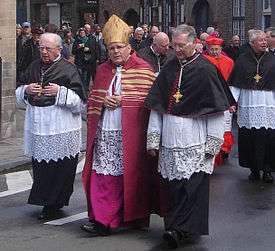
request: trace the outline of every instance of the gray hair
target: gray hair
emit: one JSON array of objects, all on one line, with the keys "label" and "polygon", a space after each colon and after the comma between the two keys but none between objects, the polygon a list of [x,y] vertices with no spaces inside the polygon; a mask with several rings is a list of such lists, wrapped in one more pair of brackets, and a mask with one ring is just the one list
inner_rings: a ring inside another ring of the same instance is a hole
[{"label": "gray hair", "polygon": [[209,26],[206,31],[207,34],[211,35],[215,30],[215,28],[210,26]]},{"label": "gray hair", "polygon": [[57,48],[58,46],[61,50],[63,46],[62,45],[62,40],[60,36],[54,33],[45,33],[41,35],[40,40],[41,41],[45,39],[47,40],[51,40],[56,46]]},{"label": "gray hair", "polygon": [[251,29],[253,30],[249,30],[248,35],[249,35],[248,40],[249,38],[249,43],[253,43],[258,37],[266,33],[261,30],[259,30]]},{"label": "gray hair", "polygon": [[176,27],[177,28],[172,29],[172,38],[173,38],[182,34],[186,34],[188,35],[187,40],[190,42],[194,42],[196,38],[197,37],[196,32],[193,26],[191,26],[184,24],[182,24]]},{"label": "gray hair", "polygon": [[137,27],[135,30],[135,33],[141,31],[144,33],[144,31],[141,27]]}]

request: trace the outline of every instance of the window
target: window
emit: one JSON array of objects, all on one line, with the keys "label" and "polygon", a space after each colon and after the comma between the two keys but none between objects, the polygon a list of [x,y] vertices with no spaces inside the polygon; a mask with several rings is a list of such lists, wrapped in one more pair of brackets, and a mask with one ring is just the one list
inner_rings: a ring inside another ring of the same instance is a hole
[{"label": "window", "polygon": [[270,27],[271,23],[271,0],[263,0],[262,4],[263,8],[262,15],[262,29],[266,29],[266,28]]},{"label": "window", "polygon": [[184,1],[182,0],[178,0],[177,2],[176,9],[177,21],[176,19],[177,25],[181,24],[185,22],[184,9]]},{"label": "window", "polygon": [[233,0],[233,10],[232,27],[233,35],[239,35],[241,40],[241,44],[245,42],[245,0]]},{"label": "window", "polygon": [[271,0],[263,0],[263,11],[266,12],[271,12]]}]

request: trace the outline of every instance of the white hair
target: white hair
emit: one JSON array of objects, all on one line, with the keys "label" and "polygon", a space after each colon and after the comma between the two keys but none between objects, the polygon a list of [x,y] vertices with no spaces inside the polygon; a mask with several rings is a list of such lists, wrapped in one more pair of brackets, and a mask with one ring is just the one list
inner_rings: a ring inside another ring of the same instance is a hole
[{"label": "white hair", "polygon": [[206,31],[207,34],[211,35],[215,30],[215,28],[210,26],[209,26]]},{"label": "white hair", "polygon": [[56,46],[57,47],[61,48],[63,47],[62,44],[62,40],[60,36],[54,33],[45,33],[41,35],[40,40],[41,41],[45,39],[46,40],[51,40]]},{"label": "white hair", "polygon": [[144,32],[144,31],[141,27],[137,27],[135,30],[135,33],[140,31]]},{"label": "white hair", "polygon": [[182,24],[176,27],[177,28],[172,29],[172,37],[177,37],[179,35],[183,34],[187,34],[188,36],[187,38],[189,42],[194,42],[194,41],[196,37],[196,32],[193,26],[191,26],[184,24]]},{"label": "white hair", "polygon": [[253,29],[248,31],[250,32],[248,33],[249,37],[249,43],[253,43],[258,37],[264,34],[265,34],[265,32],[261,30],[257,30]]}]

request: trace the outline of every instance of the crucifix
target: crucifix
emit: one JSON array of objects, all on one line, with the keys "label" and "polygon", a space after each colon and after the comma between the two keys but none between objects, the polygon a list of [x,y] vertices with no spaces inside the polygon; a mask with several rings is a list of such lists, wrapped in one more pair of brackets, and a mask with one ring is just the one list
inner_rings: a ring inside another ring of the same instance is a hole
[{"label": "crucifix", "polygon": [[257,73],[254,77],[254,78],[256,81],[256,83],[259,83],[260,79],[262,79],[262,77]]},{"label": "crucifix", "polygon": [[178,103],[183,96],[178,89],[177,92],[172,96],[175,98],[175,102]]}]

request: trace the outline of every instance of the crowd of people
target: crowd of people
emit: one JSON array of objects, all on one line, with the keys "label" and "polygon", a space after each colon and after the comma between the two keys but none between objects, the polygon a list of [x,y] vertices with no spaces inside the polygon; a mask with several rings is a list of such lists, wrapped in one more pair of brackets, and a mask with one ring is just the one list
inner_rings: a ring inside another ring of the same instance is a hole
[{"label": "crowd of people", "polygon": [[215,167],[221,166],[228,157],[234,143],[232,128],[233,113],[237,113],[239,165],[250,169],[249,180],[273,183],[275,136],[275,101],[274,97],[275,81],[275,28],[269,28],[266,32],[256,29],[249,30],[247,43],[241,45],[239,35],[232,36],[230,44],[226,47],[218,31],[212,27],[197,36],[195,29],[189,25],[183,24],[173,28],[168,35],[156,26],[143,25],[135,29],[113,14],[101,30],[99,25],[92,27],[87,23],[74,34],[68,24],[59,28],[49,23],[46,27],[32,26],[28,21],[17,27],[17,83],[16,96],[18,105],[26,108],[25,129],[25,151],[32,159],[34,181],[28,203],[43,206],[39,219],[55,219],[60,209],[68,205],[72,192],[81,141],[81,113],[87,107],[87,142],[85,163],[82,175],[87,202],[89,221],[80,227],[94,237],[111,235],[114,229],[124,227],[137,229],[148,228],[151,214],[155,213],[164,218],[164,228],[163,239],[169,247],[176,248],[185,241],[208,234],[209,178]]}]

